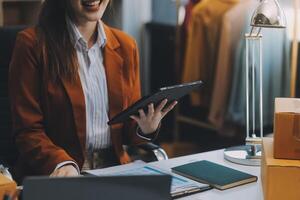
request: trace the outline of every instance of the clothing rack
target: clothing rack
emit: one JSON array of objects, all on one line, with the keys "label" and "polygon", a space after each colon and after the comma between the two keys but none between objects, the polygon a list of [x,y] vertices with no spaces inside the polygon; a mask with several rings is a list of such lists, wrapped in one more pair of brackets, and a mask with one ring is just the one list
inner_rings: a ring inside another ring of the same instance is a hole
[{"label": "clothing rack", "polygon": [[[208,130],[215,131],[217,131],[217,128],[208,122],[184,115],[180,111],[178,107],[175,109],[175,119],[174,138],[174,142],[178,142],[180,139],[180,135],[179,124],[182,123],[187,124],[198,127],[199,128],[204,128]],[[184,4],[186,1],[184,0],[173,0],[171,1],[176,3],[176,14],[177,18],[176,31],[176,50],[175,55],[179,55],[179,49],[178,49],[180,42],[181,36],[180,38],[181,31],[180,29],[182,21],[180,18],[182,15],[181,16],[181,12],[183,9]],[[178,56],[175,57],[177,63],[179,61],[177,60]]]},{"label": "clothing rack", "polygon": [[[298,25],[299,21],[298,17],[299,13],[298,9],[300,8],[300,0],[294,0],[294,14],[295,18],[294,23],[294,27],[293,40],[291,60],[291,71],[290,90],[291,96],[292,98],[296,97],[296,93],[297,73],[297,68],[298,62],[297,64],[298,54],[298,43],[299,45],[298,38]],[[179,123],[183,123],[195,126],[200,128],[204,128],[210,130],[216,131],[217,129],[216,127],[207,121],[201,120],[187,116],[186,116],[181,113],[180,112],[178,108],[175,111],[175,122],[174,141],[178,141],[180,136],[179,133]],[[180,41],[180,26],[181,26],[179,17],[180,15],[180,11],[182,10],[183,2],[187,2],[183,0],[173,0],[171,1],[176,2],[177,8],[177,18],[176,38],[177,46]],[[179,51],[178,48],[176,48],[177,53]]]}]

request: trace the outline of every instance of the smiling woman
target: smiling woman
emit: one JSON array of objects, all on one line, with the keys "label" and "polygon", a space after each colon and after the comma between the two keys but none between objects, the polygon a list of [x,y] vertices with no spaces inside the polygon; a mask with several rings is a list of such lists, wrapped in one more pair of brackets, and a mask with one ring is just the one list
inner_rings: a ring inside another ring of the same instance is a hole
[{"label": "smiling woman", "polygon": [[103,23],[101,19],[110,1],[106,0],[45,0],[37,27],[27,29],[18,34],[15,48],[10,68],[10,89],[13,125],[13,130],[20,153],[16,174],[19,180],[26,175],[72,176],[79,174],[81,169],[101,168],[119,164],[125,164],[132,161],[123,146],[123,142],[128,140],[132,144],[144,143],[156,137],[162,118],[175,106],[176,102],[166,107],[167,101],[163,101],[155,108],[153,104],[148,105],[147,115],[141,108],[138,116],[132,116],[133,120],[109,127],[107,123],[110,117],[115,115],[134,103],[141,98],[138,49],[134,39],[120,31],[109,27]]},{"label": "smiling woman", "polygon": [[74,0],[72,1],[71,1],[70,5],[75,13],[75,16],[81,18],[83,18],[82,17],[90,20],[101,19],[107,6],[109,2],[109,0]]}]

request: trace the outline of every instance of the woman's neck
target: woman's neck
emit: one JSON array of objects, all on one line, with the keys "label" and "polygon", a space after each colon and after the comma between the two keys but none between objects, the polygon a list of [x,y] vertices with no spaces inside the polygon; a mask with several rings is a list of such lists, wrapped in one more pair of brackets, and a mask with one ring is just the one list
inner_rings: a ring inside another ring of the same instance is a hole
[{"label": "woman's neck", "polygon": [[95,43],[97,39],[97,23],[99,22],[94,21],[96,22],[92,22],[78,23],[76,24],[79,31],[82,35],[85,40],[88,44],[88,48],[91,48]]}]

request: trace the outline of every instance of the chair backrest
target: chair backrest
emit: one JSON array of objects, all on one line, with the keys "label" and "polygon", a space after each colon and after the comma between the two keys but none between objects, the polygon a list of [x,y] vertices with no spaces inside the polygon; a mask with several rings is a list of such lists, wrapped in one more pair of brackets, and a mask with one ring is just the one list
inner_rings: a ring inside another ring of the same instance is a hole
[{"label": "chair backrest", "polygon": [[17,153],[12,135],[11,124],[11,120],[10,107],[8,93],[8,78],[9,66],[12,55],[13,50],[15,43],[17,33],[26,27],[0,27],[0,162],[5,164],[12,165],[15,160]]}]

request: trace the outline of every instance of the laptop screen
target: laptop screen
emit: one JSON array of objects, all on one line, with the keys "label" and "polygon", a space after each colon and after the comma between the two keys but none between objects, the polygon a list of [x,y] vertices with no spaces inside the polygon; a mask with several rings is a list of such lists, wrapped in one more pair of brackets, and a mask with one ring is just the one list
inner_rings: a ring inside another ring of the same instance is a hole
[{"label": "laptop screen", "polygon": [[22,196],[24,200],[76,200],[124,200],[128,199],[133,200],[162,200],[171,199],[170,193],[171,183],[171,176],[165,175],[157,176],[125,176],[103,177],[84,177],[62,178],[36,177],[24,179],[24,188]]}]

